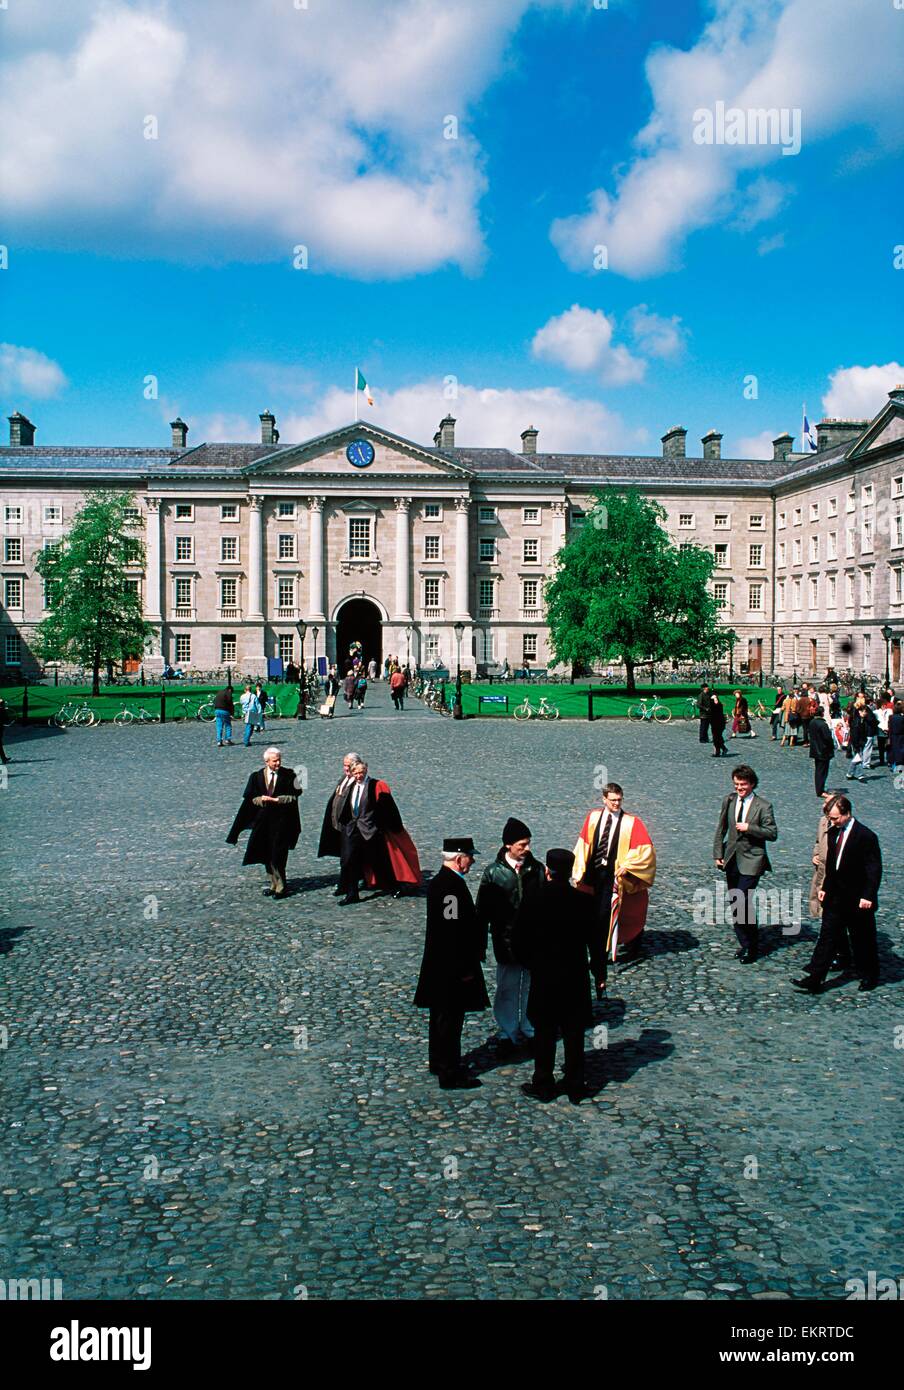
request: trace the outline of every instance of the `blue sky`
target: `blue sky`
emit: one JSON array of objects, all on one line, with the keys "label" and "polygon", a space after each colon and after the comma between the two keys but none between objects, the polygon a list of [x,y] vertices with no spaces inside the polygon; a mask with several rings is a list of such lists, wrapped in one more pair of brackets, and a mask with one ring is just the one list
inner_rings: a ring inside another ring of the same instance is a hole
[{"label": "blue sky", "polygon": [[[231,25],[214,24],[211,7],[126,0],[48,0],[39,13],[5,11],[0,111],[11,137],[0,154],[9,266],[0,279],[4,307],[0,371],[4,414],[23,409],[45,443],[165,444],[176,412],[190,423],[189,440],[256,438],[260,410],[274,410],[284,443],[341,424],[352,415],[352,370],[359,363],[378,394],[373,420],[426,443],[447,410],[457,416],[460,443],[519,445],[524,426],[539,426],[541,450],[659,452],[659,436],[674,423],[687,425],[689,453],[709,427],[724,431],[723,453],[767,456],[775,433],[798,433],[803,399],[811,415],[873,415],[903,373],[900,344],[904,223],[897,166],[904,141],[904,104],[890,100],[904,69],[904,13],[876,0],[735,0],[716,4],[573,0],[395,0],[307,0],[243,0]],[[800,111],[800,153],[784,156],[779,144],[700,146],[691,138],[695,113],[717,103]],[[293,268],[293,247],[308,246],[308,269]],[[593,247],[607,246],[608,269],[594,269]],[[157,398],[143,395],[147,375],[157,378]]]}]

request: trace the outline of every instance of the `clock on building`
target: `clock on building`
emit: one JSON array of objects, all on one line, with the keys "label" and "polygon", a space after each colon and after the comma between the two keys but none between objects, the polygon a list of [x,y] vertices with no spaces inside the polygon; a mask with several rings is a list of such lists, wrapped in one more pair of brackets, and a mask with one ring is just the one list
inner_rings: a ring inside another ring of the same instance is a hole
[{"label": "clock on building", "polygon": [[350,443],[346,450],[346,455],[350,463],[356,468],[365,468],[373,462],[375,455],[374,447],[367,439],[360,439]]}]

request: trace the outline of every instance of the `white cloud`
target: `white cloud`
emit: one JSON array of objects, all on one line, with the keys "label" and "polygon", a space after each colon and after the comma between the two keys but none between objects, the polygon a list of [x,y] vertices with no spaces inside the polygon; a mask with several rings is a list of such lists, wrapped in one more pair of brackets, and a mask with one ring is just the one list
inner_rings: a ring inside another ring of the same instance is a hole
[{"label": "white cloud", "polygon": [[625,385],[643,380],[646,364],[622,345],[612,344],[615,323],[600,310],[590,310],[575,304],[569,310],[551,318],[536,333],[532,341],[532,352],[536,358],[557,363],[573,371],[598,373],[600,380],[609,385]]},{"label": "white cloud", "polygon": [[871,419],[886,403],[888,392],[894,387],[904,382],[904,365],[893,361],[883,365],[859,366],[838,369],[830,375],[828,392],[821,397],[825,416],[833,418]]},{"label": "white cloud", "polygon": [[26,397],[37,398],[48,398],[57,394],[69,383],[62,369],[55,361],[38,350],[0,342],[0,391],[6,394],[20,393]]},{"label": "white cloud", "polygon": [[785,244],[785,235],[782,231],[771,236],[761,238],[757,245],[757,255],[762,256],[770,254],[776,250],[782,249]]},{"label": "white cloud", "polygon": [[786,204],[790,196],[789,189],[777,180],[761,176],[749,183],[738,198],[738,206],[733,225],[743,231],[749,230],[763,222],[772,219]]},{"label": "white cloud", "polygon": [[653,357],[670,358],[677,356],[683,351],[688,333],[679,316],[663,317],[649,310],[645,303],[630,309],[626,320],[636,345],[642,351]]},{"label": "white cloud", "polygon": [[[306,245],[312,270],[332,269],[366,277],[407,275],[453,263],[473,272],[484,254],[477,206],[486,186],[480,147],[469,129],[469,111],[492,79],[525,12],[533,6],[566,7],[574,0],[461,0],[453,7],[441,0],[343,0],[341,18],[333,5],[317,3],[298,10],[287,0],[248,0],[230,5],[221,23],[208,6],[167,4],[165,0],[104,0],[91,6],[45,0],[40,7],[16,5],[4,17],[4,60],[0,67],[0,183],[4,187],[6,223],[23,242],[205,260],[291,259],[293,246]],[[444,120],[451,114],[459,121],[458,139],[444,139]],[[158,139],[144,139],[144,122],[150,114],[158,121]]]},{"label": "white cloud", "polygon": [[575,270],[592,271],[595,245],[607,246],[609,268],[630,277],[648,276],[676,266],[685,240],[698,228],[739,217],[760,221],[782,202],[774,179],[766,179],[753,196],[738,193],[739,183],[767,165],[784,179],[792,173],[793,159],[784,157],[779,145],[699,145],[693,139],[695,111],[717,107],[800,109],[803,147],[853,126],[864,130],[866,143],[894,152],[904,143],[904,104],[888,101],[888,92],[897,90],[904,61],[904,25],[892,4],[861,5],[842,0],[714,0],[715,13],[696,44],[687,52],[664,46],[653,49],[645,67],[654,102],[649,122],[637,135],[635,157],[616,179],[614,191],[592,190],[586,212],[553,221],[550,235],[564,261]]},{"label": "white cloud", "polygon": [[[446,399],[441,381],[424,381],[392,392],[380,392],[378,408],[361,411],[361,418],[430,447],[440,419],[448,413],[456,417],[456,445],[478,447],[502,447],[521,452],[521,432],[530,425],[540,430],[538,446],[542,452],[569,452],[574,451],[613,452],[635,449],[645,442],[646,432],[629,428],[620,417],[597,400],[573,396],[557,388],[499,389],[460,385],[456,400]],[[297,442],[346,425],[355,417],[351,391],[331,386],[312,409],[287,413],[278,420],[282,443]]]},{"label": "white cloud", "polygon": [[743,459],[773,459],[773,433],[767,429],[753,436],[743,437],[737,440],[737,452],[731,456]]}]

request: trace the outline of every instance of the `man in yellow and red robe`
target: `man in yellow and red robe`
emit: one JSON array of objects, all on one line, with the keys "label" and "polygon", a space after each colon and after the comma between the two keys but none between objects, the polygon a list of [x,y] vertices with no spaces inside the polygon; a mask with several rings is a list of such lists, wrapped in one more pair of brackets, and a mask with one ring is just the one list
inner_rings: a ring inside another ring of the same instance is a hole
[{"label": "man in yellow and red robe", "polygon": [[573,883],[582,891],[593,894],[596,901],[600,935],[613,962],[623,962],[637,954],[646,920],[649,892],[655,880],[656,857],[650,836],[641,818],[623,810],[624,791],[617,783],[611,782],[604,789],[602,807],[588,812],[575,848]]}]

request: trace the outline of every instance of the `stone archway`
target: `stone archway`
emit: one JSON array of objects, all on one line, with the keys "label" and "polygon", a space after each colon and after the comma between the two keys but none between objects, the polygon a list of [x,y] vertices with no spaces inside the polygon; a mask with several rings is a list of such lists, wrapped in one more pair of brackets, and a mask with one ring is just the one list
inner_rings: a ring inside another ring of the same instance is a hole
[{"label": "stone archway", "polygon": [[365,667],[373,658],[379,668],[382,661],[382,614],[376,603],[364,596],[347,600],[339,609],[336,620],[336,659],[340,677],[345,675],[349,665],[349,646],[354,641],[362,642]]}]

